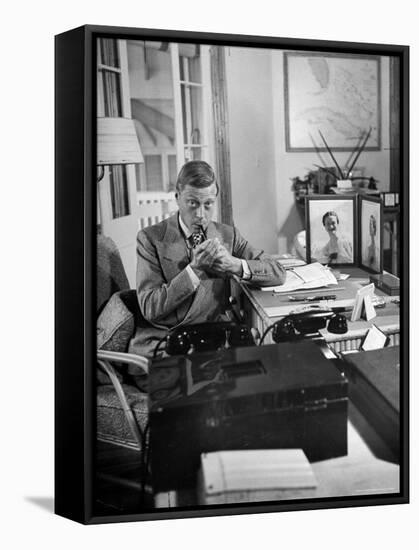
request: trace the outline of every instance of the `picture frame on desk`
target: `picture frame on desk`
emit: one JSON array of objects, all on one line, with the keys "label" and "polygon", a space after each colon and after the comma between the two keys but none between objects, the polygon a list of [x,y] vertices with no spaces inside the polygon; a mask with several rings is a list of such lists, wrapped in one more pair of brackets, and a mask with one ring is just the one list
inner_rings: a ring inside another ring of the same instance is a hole
[{"label": "picture frame on desk", "polygon": [[305,200],[306,208],[306,245],[307,263],[318,261],[324,265],[335,266],[352,266],[358,263],[358,252],[357,201],[355,195],[343,195],[339,196],[331,195],[308,195]]},{"label": "picture frame on desk", "polygon": [[359,225],[359,250],[358,254],[360,267],[372,273],[382,273],[383,269],[383,241],[384,237],[383,210],[383,200],[379,197],[361,195],[358,195]]},{"label": "picture frame on desk", "polygon": [[[314,148],[299,156],[297,146],[287,150],[285,139],[284,54],[303,53],[320,61],[320,80],[327,88],[323,59],[332,52],[338,57],[378,56],[388,70],[390,57],[400,69],[400,79],[391,85],[402,92],[399,110],[403,166],[400,195],[403,237],[407,236],[408,160],[408,47],[352,43],[89,25],[56,36],[56,189],[55,490],[55,513],[88,524],[311,509],[405,503],[409,498],[408,473],[408,259],[404,250],[401,299],[405,330],[401,339],[401,392],[402,414],[400,463],[381,463],[348,420],[348,436],[368,454],[366,469],[359,473],[363,479],[379,478],[378,486],[357,487],[358,479],[349,479],[346,491],[337,492],[332,480],[351,470],[350,455],[303,465],[305,473],[313,470],[319,484],[303,494],[302,484],[269,501],[254,497],[244,503],[214,497],[212,502],[229,501],[229,504],[199,504],[194,491],[156,494],[150,481],[149,398],[147,391],[149,359],[126,352],[134,331],[142,328],[136,289],[136,231],[172,214],[177,206],[174,191],[177,170],[187,159],[210,159],[220,184],[217,221],[233,225],[233,197],[245,197],[252,208],[235,203],[235,215],[258,231],[268,219],[277,228],[274,207],[277,198],[291,191],[286,169],[276,190],[271,175],[277,173],[275,148],[279,143],[281,158],[302,170],[320,161]],[[349,197],[327,196],[308,197],[308,250],[323,230],[321,211],[337,210],[349,226],[353,258],[342,266],[351,266],[358,259],[356,205]],[[223,409],[215,399],[211,414],[202,420],[206,431],[217,430],[236,412],[252,412],[253,403]],[[263,372],[258,359],[236,370],[233,362],[216,379],[227,378],[232,389],[239,376],[250,378],[249,371]],[[212,369],[219,366],[206,364],[191,397],[196,398],[201,390],[211,398]],[[162,376],[165,387],[160,389],[167,398],[179,398],[178,381]],[[307,404],[307,412],[322,415],[323,403],[314,401]],[[284,216],[284,231],[288,232],[291,213]],[[261,400],[257,394],[254,403],[276,403],[275,399]],[[269,233],[276,248],[278,234],[274,229]],[[380,477],[391,470],[391,485]],[[188,444],[201,443],[201,439],[188,436]],[[282,411],[287,411],[288,395],[281,402]],[[249,416],[237,428],[247,430]],[[171,73],[171,80],[161,80],[164,71]],[[219,437],[221,450],[229,439]],[[266,127],[274,138],[267,144]],[[192,415],[192,420],[199,426],[200,416]],[[272,295],[275,305],[284,298]],[[241,313],[240,295],[236,309]],[[391,84],[386,81],[386,98]],[[253,210],[263,205],[262,213]],[[286,464],[284,479],[289,478]]]},{"label": "picture frame on desk", "polygon": [[383,201],[383,206],[386,208],[394,208],[398,206],[399,204],[399,193],[389,192],[381,192],[380,195]]}]

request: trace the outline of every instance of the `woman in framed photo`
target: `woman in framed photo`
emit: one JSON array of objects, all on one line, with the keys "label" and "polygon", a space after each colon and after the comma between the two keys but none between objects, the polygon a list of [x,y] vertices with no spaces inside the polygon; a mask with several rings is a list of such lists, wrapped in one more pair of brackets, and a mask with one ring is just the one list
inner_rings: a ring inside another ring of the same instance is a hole
[{"label": "woman in framed photo", "polygon": [[364,249],[363,254],[363,263],[369,267],[374,270],[379,270],[379,254],[380,254],[376,239],[377,237],[377,221],[374,215],[371,215],[369,221],[369,232],[370,240]]},{"label": "woman in framed photo", "polygon": [[307,261],[312,263],[316,261],[326,265],[354,264],[355,260],[354,254],[355,246],[355,202],[353,197],[332,197],[325,195],[313,195],[307,197]]},{"label": "woman in framed photo", "polygon": [[382,225],[382,202],[380,198],[376,197],[361,197],[359,202],[360,214],[359,228],[360,238],[360,252],[361,266],[368,271],[379,273],[382,271],[382,252],[383,244],[382,240],[383,236]]},{"label": "woman in framed photo", "polygon": [[352,263],[353,259],[353,250],[352,243],[349,237],[340,231],[338,214],[334,210],[325,212],[322,218],[322,224],[329,237],[328,242],[323,246],[313,245],[313,255],[315,259],[321,263],[333,264]]}]

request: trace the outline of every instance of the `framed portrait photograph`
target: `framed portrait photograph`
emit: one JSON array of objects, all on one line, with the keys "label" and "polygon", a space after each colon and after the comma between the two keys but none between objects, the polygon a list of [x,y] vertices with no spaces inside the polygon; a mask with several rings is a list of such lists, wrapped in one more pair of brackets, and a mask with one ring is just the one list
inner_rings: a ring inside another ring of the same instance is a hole
[{"label": "framed portrait photograph", "polygon": [[[366,147],[370,150],[379,150],[381,146],[381,95],[380,91],[381,81],[381,61],[379,56],[307,52],[286,52],[284,58],[284,75],[286,108],[286,141],[287,151],[299,151],[326,150],[319,132],[321,132],[331,150],[342,151],[352,151],[358,142],[371,128],[371,133]],[[346,101],[341,101],[344,94]]]},{"label": "framed portrait photograph", "polygon": [[[356,144],[365,174],[400,196],[401,216],[396,225],[404,236],[407,230],[408,152],[393,154],[407,144],[408,47],[116,27],[84,26],[56,36],[56,258],[55,513],[86,524],[398,503],[408,501],[408,386],[406,293],[374,321],[389,341],[378,361],[387,365],[386,384],[378,374],[371,383],[356,385],[357,371],[378,363],[373,349],[364,355],[359,345],[370,327],[367,321],[353,323],[345,309],[335,318],[338,299],[353,300],[373,267],[360,266],[356,196],[316,194],[314,185],[306,199],[306,225],[299,214],[291,180],[322,161],[306,137],[320,128],[336,152]],[[311,262],[344,267],[347,278],[333,289],[281,292],[298,266],[309,272]],[[383,251],[381,207],[373,200],[362,201],[364,245],[380,240]],[[408,289],[408,253],[393,239],[394,276],[402,289]],[[307,256],[299,256],[293,245],[306,230]],[[360,156],[359,136],[371,127],[371,138]],[[358,365],[347,362],[342,350],[357,351]],[[379,211],[376,234],[370,230],[369,219]],[[329,300],[325,318],[318,314],[325,298]],[[328,104],[336,116],[330,120],[324,107]],[[379,269],[388,267],[381,258]]]},{"label": "framed portrait photograph", "polygon": [[359,249],[360,266],[366,270],[375,273],[381,273],[383,269],[383,207],[382,200],[378,197],[368,197],[359,195]]},{"label": "framed portrait photograph", "polygon": [[324,265],[354,265],[357,261],[357,205],[355,196],[308,195],[306,199],[306,218],[307,222],[306,239],[307,262],[311,263],[317,261]]}]

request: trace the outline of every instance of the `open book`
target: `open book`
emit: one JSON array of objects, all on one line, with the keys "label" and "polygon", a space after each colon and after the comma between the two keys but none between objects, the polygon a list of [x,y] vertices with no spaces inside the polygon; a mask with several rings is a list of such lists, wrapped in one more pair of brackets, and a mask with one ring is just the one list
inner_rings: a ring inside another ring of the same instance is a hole
[{"label": "open book", "polygon": [[273,291],[277,293],[288,293],[297,290],[306,290],[324,287],[331,285],[337,285],[338,283],[335,277],[330,269],[317,262],[292,269],[286,271],[286,279],[283,285],[267,287],[263,287],[262,290],[267,291]]}]

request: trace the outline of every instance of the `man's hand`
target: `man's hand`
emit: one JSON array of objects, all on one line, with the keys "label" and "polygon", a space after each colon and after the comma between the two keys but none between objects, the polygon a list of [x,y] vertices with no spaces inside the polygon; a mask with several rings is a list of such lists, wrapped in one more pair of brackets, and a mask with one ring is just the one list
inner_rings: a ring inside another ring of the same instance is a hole
[{"label": "man's hand", "polygon": [[219,241],[217,237],[214,239],[210,239],[199,245],[194,249],[191,263],[191,267],[195,270],[202,270],[212,272],[223,275],[236,275],[240,277],[242,276],[242,265],[241,260],[231,255]]},{"label": "man's hand", "polygon": [[218,239],[208,239],[202,243],[192,250],[192,259],[190,265],[195,271],[202,271],[211,270],[218,253],[218,248],[220,244]]},{"label": "man's hand", "polygon": [[243,269],[241,260],[231,255],[220,242],[217,251],[217,255],[214,261],[212,268],[216,273],[225,274],[236,275],[239,277],[241,277],[243,273]]}]

